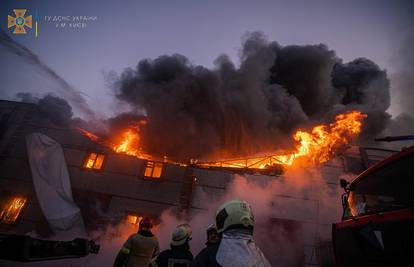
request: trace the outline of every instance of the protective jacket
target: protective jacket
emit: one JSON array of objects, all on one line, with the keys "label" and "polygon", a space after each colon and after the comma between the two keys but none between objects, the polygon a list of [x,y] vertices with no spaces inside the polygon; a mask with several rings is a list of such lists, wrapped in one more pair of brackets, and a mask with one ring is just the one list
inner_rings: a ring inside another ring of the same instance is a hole
[{"label": "protective jacket", "polygon": [[159,267],[190,267],[193,260],[193,256],[189,249],[189,245],[187,243],[179,246],[172,246],[171,244],[171,249],[166,250],[161,252],[158,256],[156,260],[156,266]]},{"label": "protective jacket", "polygon": [[114,266],[121,267],[121,266],[132,267],[148,267],[152,259],[159,254],[159,244],[157,238],[149,231],[144,230],[140,230],[139,232],[130,236],[124,244],[119,253],[115,262]]},{"label": "protective jacket", "polygon": [[208,244],[207,242],[207,247],[200,251],[198,255],[195,258],[192,264],[192,267],[221,267],[217,262],[216,257],[220,242],[218,242],[214,244]]},{"label": "protective jacket", "polygon": [[238,229],[234,229],[223,232],[220,244],[209,246],[201,251],[194,261],[192,266],[195,267],[271,267],[270,264],[254,241],[251,232]]}]

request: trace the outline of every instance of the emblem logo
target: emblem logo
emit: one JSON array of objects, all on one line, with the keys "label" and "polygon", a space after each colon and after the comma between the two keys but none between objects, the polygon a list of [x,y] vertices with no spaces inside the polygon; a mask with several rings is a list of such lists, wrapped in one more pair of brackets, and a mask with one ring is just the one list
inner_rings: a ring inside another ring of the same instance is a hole
[{"label": "emblem logo", "polygon": [[13,9],[15,16],[12,16],[8,15],[8,28],[14,28],[13,34],[26,34],[26,27],[31,28],[33,23],[32,15],[26,16],[25,18],[26,11],[28,10],[24,9]]}]

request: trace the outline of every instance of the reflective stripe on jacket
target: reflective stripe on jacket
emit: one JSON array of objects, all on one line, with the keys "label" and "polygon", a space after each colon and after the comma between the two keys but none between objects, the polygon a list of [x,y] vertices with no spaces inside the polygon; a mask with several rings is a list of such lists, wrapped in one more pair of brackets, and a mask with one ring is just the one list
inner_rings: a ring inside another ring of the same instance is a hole
[{"label": "reflective stripe on jacket", "polygon": [[123,246],[121,250],[122,253],[128,254],[129,258],[126,265],[128,267],[148,267],[151,259],[159,254],[159,244],[157,238],[151,234],[151,235],[138,232],[138,233],[131,235],[128,239]]}]

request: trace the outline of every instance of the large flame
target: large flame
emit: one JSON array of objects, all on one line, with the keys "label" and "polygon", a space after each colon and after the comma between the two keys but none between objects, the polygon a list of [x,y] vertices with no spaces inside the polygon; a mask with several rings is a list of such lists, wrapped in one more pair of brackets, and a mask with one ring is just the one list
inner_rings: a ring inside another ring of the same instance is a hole
[{"label": "large flame", "polygon": [[[191,162],[192,166],[207,167],[241,168],[262,169],[277,165],[281,165],[290,166],[300,162],[303,165],[317,165],[329,161],[355,137],[361,132],[362,122],[367,115],[358,111],[351,111],[347,113],[337,115],[333,123],[325,125],[324,124],[315,126],[310,131],[300,130],[296,131],[292,138],[296,141],[297,144],[292,152],[288,153],[282,153],[265,156],[226,160],[210,162]],[[138,121],[133,125],[126,129],[110,142],[103,139],[92,133],[80,128],[79,129],[83,134],[95,142],[99,143],[111,148],[118,153],[123,153],[144,159],[150,159],[154,160],[156,158],[147,154],[140,149],[140,127],[146,123],[146,121]],[[165,156],[163,160],[165,162],[175,163],[167,160]],[[187,163],[176,163],[177,164],[185,165]]]},{"label": "large flame", "polygon": [[132,129],[127,129],[126,131],[122,133],[122,138],[120,143],[116,144],[114,144],[112,148],[116,152],[121,153],[125,153],[129,155],[137,156],[138,157],[140,156],[139,147],[139,142],[140,138],[138,132]]},{"label": "large flame", "polygon": [[143,152],[140,147],[140,130],[141,126],[146,124],[146,120],[141,120],[134,123],[127,128],[122,131],[109,139],[105,139],[100,137],[93,133],[81,128],[78,128],[79,131],[93,141],[100,144],[110,148],[118,153],[123,153],[140,158],[145,159],[150,159],[151,156]]},{"label": "large flame", "polygon": [[295,152],[289,155],[285,155],[277,156],[277,159],[283,164],[292,165],[295,160],[304,159],[305,163],[316,164],[320,164],[328,161],[342,148],[349,144],[352,138],[356,137],[361,132],[362,120],[368,116],[358,111],[353,111],[345,114],[340,114],[335,117],[335,122],[328,125],[320,125],[316,126],[309,132],[299,130],[293,135],[294,140],[298,142]]},{"label": "large flame", "polygon": [[355,137],[361,132],[362,122],[367,115],[357,111],[352,111],[347,113],[337,115],[334,122],[328,125],[316,125],[311,131],[297,130],[292,138],[298,143],[292,153],[282,153],[256,157],[226,160],[211,162],[198,163],[198,165],[205,167],[245,168],[256,169],[264,169],[276,165],[281,165],[290,166],[300,162],[303,165],[317,165],[328,161],[335,156],[336,153],[345,147]]}]

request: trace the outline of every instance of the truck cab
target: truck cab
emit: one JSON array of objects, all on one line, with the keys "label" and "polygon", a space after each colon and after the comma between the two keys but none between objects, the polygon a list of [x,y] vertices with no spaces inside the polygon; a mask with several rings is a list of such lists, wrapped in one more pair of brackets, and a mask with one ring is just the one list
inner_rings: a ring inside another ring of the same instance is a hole
[{"label": "truck cab", "polygon": [[377,163],[362,173],[349,184],[344,181],[340,181],[346,192],[342,197],[343,213],[341,222],[333,224],[332,235],[333,245],[336,263],[338,267],[357,266],[414,266],[414,146],[411,146]]}]

